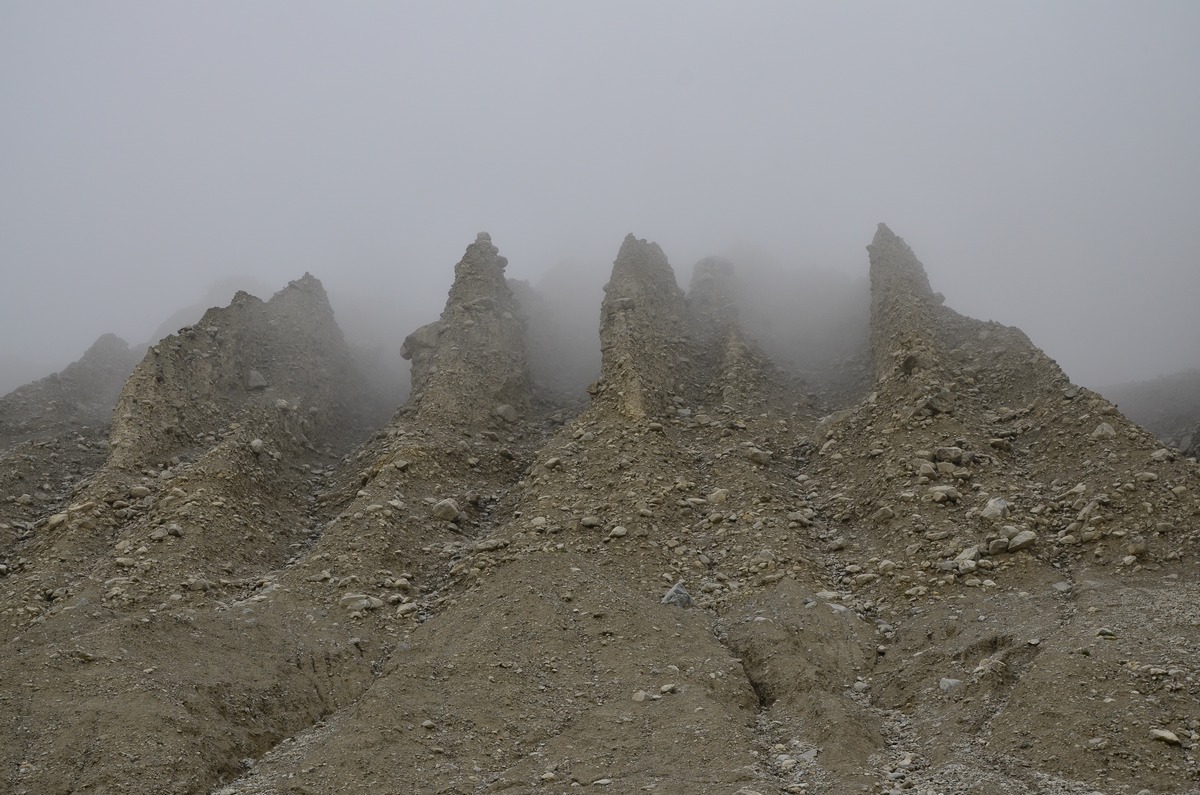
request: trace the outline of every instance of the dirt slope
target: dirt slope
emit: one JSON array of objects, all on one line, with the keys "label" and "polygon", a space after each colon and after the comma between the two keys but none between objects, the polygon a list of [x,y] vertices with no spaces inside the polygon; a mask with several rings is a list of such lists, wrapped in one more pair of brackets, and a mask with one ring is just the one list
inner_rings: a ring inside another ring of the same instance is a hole
[{"label": "dirt slope", "polygon": [[943,306],[912,251],[883,225],[870,246],[873,382],[865,399],[827,413],[806,396],[851,392],[797,383],[748,342],[738,323],[736,269],[722,259],[698,262],[685,295],[662,249],[630,235],[619,248],[600,313],[601,374],[583,411],[555,407],[530,376],[528,315],[504,278],[505,260],[485,234],[466,249],[440,319],[404,340],[413,365],[413,398],[368,439],[356,441],[351,368],[319,285],[308,276],[265,304],[245,296],[146,357],[122,392],[109,460],[32,534],[10,544],[0,585],[0,755],[7,791],[258,794],[355,792],[440,793],[597,791],[683,793],[1119,793],[1200,791],[1196,545],[1200,537],[1199,468],[1130,422],[1102,397],[1076,386],[1018,330],[966,318]]}]

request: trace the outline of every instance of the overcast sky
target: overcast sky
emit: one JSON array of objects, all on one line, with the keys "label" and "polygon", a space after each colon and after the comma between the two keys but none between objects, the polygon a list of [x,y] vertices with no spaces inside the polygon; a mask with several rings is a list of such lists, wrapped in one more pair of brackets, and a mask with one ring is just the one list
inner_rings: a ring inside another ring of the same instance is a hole
[{"label": "overcast sky", "polygon": [[1095,385],[1200,365],[1200,2],[946,2],[942,3],[656,2],[23,2],[1,1],[0,15],[0,362],[35,357],[48,373],[75,359],[103,331],[143,342],[176,309],[202,300],[213,281],[241,275],[276,289],[309,270],[349,306],[389,310],[394,328],[409,331],[439,314],[455,263],[479,230],[489,231],[517,277],[531,278],[564,261],[608,267],[627,231],[660,242],[685,284],[696,259],[748,240],[786,262],[863,274],[876,223],[883,220],[912,246],[950,306],[966,314],[1019,326],[1078,382]]}]

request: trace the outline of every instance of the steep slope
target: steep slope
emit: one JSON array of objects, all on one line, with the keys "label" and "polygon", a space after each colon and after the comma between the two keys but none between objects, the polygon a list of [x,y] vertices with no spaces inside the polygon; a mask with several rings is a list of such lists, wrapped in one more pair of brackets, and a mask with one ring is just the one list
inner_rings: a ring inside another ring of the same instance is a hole
[{"label": "steep slope", "polygon": [[[802,509],[788,456],[759,447],[782,423],[811,419],[810,414],[747,415],[730,403],[723,384],[768,395],[777,389],[751,350],[729,345],[732,319],[709,314],[719,294],[697,295],[696,312],[689,309],[658,246],[629,237],[620,248],[602,312],[603,375],[590,408],[546,443],[520,483],[508,510],[451,570],[456,597],[412,632],[356,708],[264,759],[252,775],[222,793],[268,793],[290,785],[323,792],[346,780],[385,780],[402,791],[561,791],[569,786],[612,785],[617,791],[708,792],[800,780],[788,775],[809,746],[769,726],[756,686],[727,636],[763,657],[755,664],[769,668],[770,643],[753,628],[764,592],[787,594],[774,608],[801,611],[812,595],[780,581],[801,570],[812,578],[811,543],[786,531],[788,511]],[[872,627],[847,612],[826,611],[812,618],[821,635],[841,644],[817,655],[842,670],[870,658]],[[791,708],[847,717],[839,682],[828,692],[832,676],[820,675],[777,686],[778,699],[792,699]],[[835,758],[865,762],[866,744],[857,744]],[[672,587],[679,580],[689,583],[695,597]],[[661,354],[665,343],[677,355],[669,360]]]},{"label": "steep slope", "polygon": [[[801,385],[772,363],[741,331],[737,270],[719,258],[698,262],[686,296],[660,247],[629,235],[619,249],[600,313],[601,374],[577,417],[534,391],[524,314],[489,236],[479,235],[458,264],[442,318],[404,341],[413,365],[413,398],[357,449],[345,408],[355,384],[326,378],[341,360],[339,338],[311,283],[274,308],[241,296],[211,323],[148,355],[123,392],[110,462],[15,546],[23,562],[0,573],[0,753],[7,791],[26,793],[94,791],[247,795],[349,791],[562,793],[578,788],[667,793],[1135,793],[1200,791],[1195,550],[1200,537],[1200,470],[1068,377],[1018,330],[966,318],[945,307],[910,248],[882,224],[869,248],[873,386],[864,400],[823,418],[807,395],[848,395],[847,383]],[[277,348],[271,318],[292,330]]]},{"label": "steep slope", "polygon": [[1018,330],[965,318],[941,306],[911,250],[883,225],[870,245],[876,390],[866,402],[822,427],[810,482],[826,494],[816,504],[831,520],[829,544],[844,562],[837,587],[847,604],[886,621],[893,628],[870,683],[876,705],[898,712],[891,742],[920,758],[910,782],[957,775],[1000,792],[1022,784],[1029,791],[1043,791],[1037,775],[1074,779],[1112,791],[1131,791],[1149,785],[1175,791],[1183,780],[1196,780],[1191,753],[1155,740],[1150,730],[1169,730],[1184,738],[1194,736],[1198,694],[1187,662],[1198,651],[1186,604],[1198,591],[1191,560],[1198,538],[1197,469],[1157,443],[1151,434],[1127,421],[1103,398],[1076,386]]},{"label": "steep slope", "polygon": [[140,355],[114,334],[102,335],[79,360],[58,373],[19,388],[0,399],[0,575],[14,567],[17,543],[31,537],[46,517],[62,507],[73,487],[95,472],[108,455],[107,432],[118,393]]},{"label": "steep slope", "polygon": [[[48,793],[117,787],[146,792],[199,792],[270,738],[290,734],[337,704],[340,683],[371,675],[341,632],[311,627],[311,638],[296,642],[297,617],[260,621],[230,612],[232,607],[268,585],[298,549],[310,544],[321,516],[313,501],[324,467],[358,432],[342,400],[355,386],[344,377],[349,359],[319,282],[307,275],[265,303],[241,293],[226,310],[210,310],[200,324],[166,339],[148,353],[121,390],[106,464],[76,490],[65,509],[42,520],[12,551],[0,607],[5,715],[0,727],[8,791]],[[50,670],[55,677],[31,689]]]},{"label": "steep slope", "polygon": [[47,438],[83,426],[104,426],[110,422],[114,404],[123,384],[136,363],[139,352],[130,349],[127,343],[113,334],[104,334],[79,359],[60,372],[16,389],[0,399],[0,452],[16,443]]}]

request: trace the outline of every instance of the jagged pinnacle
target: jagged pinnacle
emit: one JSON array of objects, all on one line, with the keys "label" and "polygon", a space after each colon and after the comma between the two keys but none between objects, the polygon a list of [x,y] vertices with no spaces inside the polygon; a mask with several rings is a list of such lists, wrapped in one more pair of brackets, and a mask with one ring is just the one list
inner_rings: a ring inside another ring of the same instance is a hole
[{"label": "jagged pinnacle", "polygon": [[882,292],[898,289],[905,289],[931,298],[933,294],[924,267],[904,240],[892,232],[885,223],[880,223],[872,242],[867,248],[870,260],[870,276],[873,295],[879,296]]}]

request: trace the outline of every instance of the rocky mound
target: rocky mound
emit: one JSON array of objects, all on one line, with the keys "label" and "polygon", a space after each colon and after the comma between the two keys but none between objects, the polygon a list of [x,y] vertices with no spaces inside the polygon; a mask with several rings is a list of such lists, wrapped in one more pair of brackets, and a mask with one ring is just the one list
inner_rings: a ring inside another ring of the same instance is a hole
[{"label": "rocky mound", "polygon": [[507,263],[486,233],[480,233],[455,268],[455,279],[440,319],[417,330],[406,338],[400,354],[413,362],[411,409],[416,412],[416,421],[438,424],[456,422],[471,425],[487,424],[489,417],[499,417],[510,424],[528,412],[530,404],[529,378],[524,346],[524,329],[519,319],[520,313],[503,273]]},{"label": "rocky mound", "polygon": [[[0,607],[0,752],[10,792],[132,791],[238,795],[346,791],[557,793],[588,786],[616,792],[712,793],[889,792],[1119,793],[1196,791],[1198,710],[1195,548],[1200,536],[1200,471],[1094,394],[1076,386],[1018,330],[966,318],[943,306],[910,248],[882,225],[871,246],[873,392],[822,418],[798,385],[746,340],[736,314],[737,275],[726,262],[700,262],[686,297],[660,247],[628,236],[614,263],[601,314],[602,373],[589,406],[573,418],[529,390],[527,338],[497,250],[481,235],[459,264],[442,319],[405,341],[414,365],[413,399],[363,445],[298,425],[290,403],[265,405],[226,386],[206,399],[235,413],[211,447],[206,424],[156,406],[148,416],[184,430],[105,470],[17,547],[23,563],[5,569]],[[182,356],[162,373],[161,395],[179,395],[195,378]],[[295,401],[327,417],[333,388],[318,380]]]},{"label": "rocky mound", "polygon": [[50,438],[65,431],[85,426],[104,426],[109,423],[118,394],[141,353],[130,349],[128,343],[113,334],[104,334],[80,358],[60,372],[18,388],[0,399],[0,452],[17,443]]},{"label": "rocky mound", "polygon": [[71,490],[103,463],[108,454],[108,428],[116,398],[139,354],[115,335],[107,334],[99,338],[80,359],[60,372],[19,388],[0,399],[0,575],[12,565],[7,559],[18,542],[33,536],[37,523],[63,504]]},{"label": "rocky mound", "polygon": [[180,455],[192,455],[213,445],[244,411],[271,411],[279,400],[304,405],[296,424],[286,432],[301,446],[312,444],[305,434],[315,425],[335,425],[346,421],[342,414],[352,405],[347,390],[351,387],[352,362],[321,283],[307,273],[266,302],[240,291],[228,307],[209,309],[198,323],[153,345],[123,388],[115,410],[111,438],[112,454],[109,463],[111,467],[132,470],[146,463],[161,464]]}]

